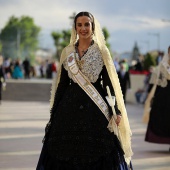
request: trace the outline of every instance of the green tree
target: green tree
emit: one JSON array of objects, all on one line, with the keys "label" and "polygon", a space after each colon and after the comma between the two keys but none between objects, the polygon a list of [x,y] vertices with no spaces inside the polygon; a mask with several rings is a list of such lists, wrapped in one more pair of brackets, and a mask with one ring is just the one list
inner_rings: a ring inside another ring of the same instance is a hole
[{"label": "green tree", "polygon": [[52,36],[57,50],[56,54],[56,58],[59,60],[61,53],[64,47],[66,47],[69,43],[71,34],[71,30],[61,30],[63,31],[53,32],[51,34]]},{"label": "green tree", "polygon": [[11,16],[9,19],[9,20],[5,26],[2,30],[0,34],[0,40],[2,44],[2,53],[5,57],[16,58],[21,58],[29,57],[37,47],[38,45],[38,36],[40,31],[40,27],[36,26],[34,22],[33,18],[32,18],[28,16],[21,16],[20,18],[14,17],[16,16]]},{"label": "green tree", "polygon": [[104,37],[105,37],[106,44],[109,49],[110,49],[111,45],[109,44],[108,40],[110,36],[110,35],[106,27],[103,27],[102,29]]},{"label": "green tree", "polygon": [[151,54],[147,53],[144,60],[144,68],[145,70],[149,70],[150,68],[150,66],[156,66],[156,62],[155,59]]}]

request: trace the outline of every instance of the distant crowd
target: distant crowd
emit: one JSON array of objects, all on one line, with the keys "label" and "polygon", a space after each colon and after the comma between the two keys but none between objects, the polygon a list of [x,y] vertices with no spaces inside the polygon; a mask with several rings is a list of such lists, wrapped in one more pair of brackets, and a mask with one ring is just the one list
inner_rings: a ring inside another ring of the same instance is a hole
[{"label": "distant crowd", "polygon": [[[12,60],[9,58],[4,58],[2,64],[1,63],[3,70],[4,74],[6,79],[22,79],[39,78],[43,78],[52,79],[55,75],[57,72],[57,63],[53,61],[47,60],[43,61],[39,64],[32,66],[28,58],[26,58],[22,61],[18,59]],[[1,55],[0,57],[3,58]]]},{"label": "distant crowd", "polygon": [[[1,55],[0,57],[3,62],[1,62],[1,69],[3,72],[5,80],[6,79],[26,79],[35,78],[52,79],[57,73],[57,67],[58,63],[57,63],[53,60],[45,60],[40,63],[40,64],[32,66],[28,58],[26,58],[22,61],[18,59],[12,60],[9,58],[3,58]],[[149,82],[153,67],[151,65],[150,69],[145,72],[143,63],[144,59],[142,56],[139,56],[137,60],[129,66],[127,59],[123,59],[115,58],[113,61],[114,64],[117,72],[121,87],[125,103],[126,103],[126,96],[127,90],[131,90],[131,85],[130,74],[145,74],[146,76],[145,80],[144,81],[143,87],[139,89],[135,92],[135,95],[137,103],[144,103],[148,93],[148,88]],[[164,54],[163,53],[159,53],[158,57],[156,59],[156,64],[158,65],[162,59]]]}]

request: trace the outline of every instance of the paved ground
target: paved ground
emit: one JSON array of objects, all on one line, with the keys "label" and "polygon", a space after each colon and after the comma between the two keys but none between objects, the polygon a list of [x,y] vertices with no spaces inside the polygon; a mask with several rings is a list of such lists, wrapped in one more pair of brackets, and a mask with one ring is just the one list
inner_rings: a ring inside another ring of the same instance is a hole
[{"label": "paved ground", "polygon": [[[0,170],[35,170],[39,155],[42,145],[41,141],[43,137],[44,133],[44,128],[49,118],[49,106],[48,102],[31,102],[3,101],[0,107]],[[143,109],[142,105],[127,104],[127,109],[132,130],[133,134],[132,142],[134,155],[132,160],[134,168],[134,170],[170,170],[170,152],[168,152],[169,146],[167,145],[161,145],[148,143],[144,142],[144,138],[146,127],[141,121]]]}]

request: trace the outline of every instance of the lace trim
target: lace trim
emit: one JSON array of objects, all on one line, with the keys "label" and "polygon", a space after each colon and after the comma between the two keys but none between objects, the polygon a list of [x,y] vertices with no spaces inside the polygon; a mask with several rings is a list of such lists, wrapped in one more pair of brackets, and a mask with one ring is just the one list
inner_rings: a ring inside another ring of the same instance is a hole
[{"label": "lace trim", "polygon": [[166,87],[168,83],[167,81],[170,80],[170,75],[167,69],[164,65],[161,65],[160,68],[160,75],[158,81],[158,85],[160,85],[162,87]]},{"label": "lace trim", "polygon": [[[88,78],[89,78],[90,82],[95,83],[97,80],[103,67],[104,63],[102,57],[102,56],[98,47],[97,44],[93,44],[93,45],[89,47],[87,52],[85,53],[81,59],[78,59],[80,58],[76,56],[76,61],[82,73]],[[63,64],[65,69],[68,71],[68,76],[75,82],[70,71],[68,69],[68,64],[66,60],[65,60]]]}]

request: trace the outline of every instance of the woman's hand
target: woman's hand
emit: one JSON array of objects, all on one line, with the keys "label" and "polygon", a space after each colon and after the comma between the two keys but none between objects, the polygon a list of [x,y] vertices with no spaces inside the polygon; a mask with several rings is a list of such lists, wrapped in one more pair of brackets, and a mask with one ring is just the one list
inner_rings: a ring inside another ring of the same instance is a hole
[{"label": "woman's hand", "polygon": [[121,120],[122,115],[121,117],[121,115],[117,115],[116,123],[118,127],[120,122]]}]

